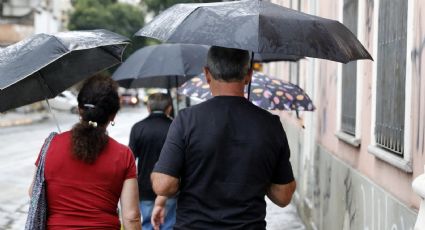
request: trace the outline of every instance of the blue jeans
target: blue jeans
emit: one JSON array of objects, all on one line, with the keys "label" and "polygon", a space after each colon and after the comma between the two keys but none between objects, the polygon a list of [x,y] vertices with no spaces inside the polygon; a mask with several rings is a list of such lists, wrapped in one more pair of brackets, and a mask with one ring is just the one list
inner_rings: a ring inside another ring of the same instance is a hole
[{"label": "blue jeans", "polygon": [[[165,216],[164,223],[160,228],[162,230],[172,230],[175,222],[176,214],[176,199],[167,199],[166,204]],[[139,204],[143,220],[142,225],[142,229],[145,230],[153,230],[153,228],[151,224],[151,216],[154,205],[154,201],[143,200]]]}]

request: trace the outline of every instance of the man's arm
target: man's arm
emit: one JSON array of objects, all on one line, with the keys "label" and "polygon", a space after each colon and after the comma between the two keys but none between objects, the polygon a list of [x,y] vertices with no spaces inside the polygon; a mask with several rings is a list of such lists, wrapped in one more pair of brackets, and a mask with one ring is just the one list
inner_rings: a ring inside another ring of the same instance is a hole
[{"label": "man's arm", "polygon": [[136,144],[137,142],[136,137],[137,139],[136,134],[136,130],[135,126],[133,126],[130,133],[129,139],[129,143],[128,145],[129,147],[132,151],[135,158],[136,160],[138,157],[138,150],[136,148]]},{"label": "man's arm", "polygon": [[179,186],[179,179],[175,177],[165,174],[157,172],[153,172],[151,175],[152,187],[155,193],[160,196],[164,196],[169,197],[173,196],[178,192]]},{"label": "man's arm", "polygon": [[154,229],[155,230],[160,230],[160,227],[163,223],[164,225],[165,213],[165,207],[166,205],[167,197],[163,196],[157,196],[155,200],[154,208],[153,208],[151,216],[151,223]]},{"label": "man's arm", "polygon": [[267,190],[267,195],[273,203],[281,207],[284,207],[290,203],[292,196],[295,191],[296,187],[296,183],[293,174],[292,167],[290,161],[290,150],[286,134],[284,130],[280,121],[279,117],[275,116],[276,122],[276,134],[277,140],[280,144],[280,148],[279,153],[276,164],[274,167],[274,171],[273,175],[271,179],[271,183]]},{"label": "man's arm", "polygon": [[296,184],[295,180],[287,184],[271,184],[268,189],[267,191],[267,195],[270,200],[277,205],[281,207],[283,207],[287,206],[290,202],[292,198],[293,193],[294,193],[296,188]]}]

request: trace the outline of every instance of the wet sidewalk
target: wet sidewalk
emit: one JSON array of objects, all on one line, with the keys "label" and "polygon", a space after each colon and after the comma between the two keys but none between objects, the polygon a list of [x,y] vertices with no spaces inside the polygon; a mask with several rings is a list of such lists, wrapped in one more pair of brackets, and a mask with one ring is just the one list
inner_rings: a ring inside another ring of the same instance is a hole
[{"label": "wet sidewalk", "polygon": [[[267,230],[304,230],[306,229],[299,216],[296,209],[295,204],[291,203],[286,208],[281,208],[271,202],[270,200],[266,199],[267,203],[267,213],[266,217],[267,225]],[[14,217],[8,216],[6,220],[6,217],[3,224],[0,220],[0,226],[8,227],[5,229],[12,230],[16,230],[23,229],[25,223],[28,207],[28,203],[18,209],[12,216]],[[0,209],[0,218],[2,218],[2,213]],[[11,222],[8,226],[7,222]]]},{"label": "wet sidewalk", "polygon": [[0,128],[16,126],[27,125],[44,121],[50,118],[50,115],[46,112],[31,112],[27,113],[19,112],[9,112],[5,113],[0,113]]},{"label": "wet sidewalk", "polygon": [[266,213],[267,211],[266,218],[267,226],[267,230],[304,230],[306,229],[304,224],[300,218],[295,205],[292,201],[287,207],[281,208],[274,204],[268,199],[266,199],[267,204]]}]

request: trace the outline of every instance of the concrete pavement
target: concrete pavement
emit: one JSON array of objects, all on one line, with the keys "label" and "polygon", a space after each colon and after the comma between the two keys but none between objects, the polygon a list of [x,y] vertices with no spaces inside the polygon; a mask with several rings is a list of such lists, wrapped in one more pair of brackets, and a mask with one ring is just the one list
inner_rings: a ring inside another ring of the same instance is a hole
[{"label": "concrete pavement", "polygon": [[21,112],[8,112],[6,113],[0,113],[0,128],[1,128],[24,125],[29,125],[47,120],[51,116],[47,113],[43,112],[42,113],[38,112],[25,113]]}]

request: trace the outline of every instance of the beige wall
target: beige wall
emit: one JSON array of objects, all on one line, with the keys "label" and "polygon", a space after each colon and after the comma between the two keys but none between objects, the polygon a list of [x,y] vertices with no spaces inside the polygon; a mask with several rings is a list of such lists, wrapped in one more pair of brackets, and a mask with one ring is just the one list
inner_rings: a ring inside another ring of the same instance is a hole
[{"label": "beige wall", "polygon": [[22,25],[12,24],[0,24],[0,45],[7,45],[18,42],[19,41],[33,34],[34,29],[33,26]]},{"label": "beige wall", "polygon": [[[411,36],[409,53],[408,57],[411,58],[412,68],[407,73],[406,79],[411,78],[412,88],[411,95],[412,99],[410,104],[406,104],[406,107],[411,107],[412,111],[410,122],[412,129],[408,132],[411,148],[413,173],[407,173],[392,165],[379,159],[367,151],[371,143],[372,127],[372,98],[373,90],[372,81],[374,77],[374,62],[367,60],[358,61],[358,76],[360,80],[362,94],[359,101],[361,109],[360,138],[361,142],[360,147],[354,147],[342,141],[334,135],[338,132],[338,86],[341,64],[330,61],[309,58],[300,62],[300,84],[312,97],[317,108],[316,112],[300,114],[304,121],[314,127],[307,127],[302,131],[305,137],[313,136],[315,145],[321,146],[334,156],[347,164],[394,196],[407,206],[414,209],[419,207],[419,198],[412,190],[411,183],[414,178],[424,172],[425,152],[425,101],[425,80],[421,68],[425,61],[424,49],[425,45],[425,8],[425,1],[416,0],[411,7],[413,22],[412,30],[409,32]],[[365,17],[359,18],[359,39],[366,48],[376,60],[374,37],[375,33],[374,22],[374,10],[377,0],[360,0],[359,9]],[[312,13],[316,15],[341,21],[342,13],[342,0],[324,0],[316,1],[302,0],[301,10],[308,13]],[[265,66],[264,70],[270,74],[285,79],[288,75],[288,64],[277,64],[273,63]],[[280,112],[284,123],[297,123],[297,119],[289,112]],[[290,1],[274,1],[289,6]],[[304,151],[315,151],[313,146]]]}]

